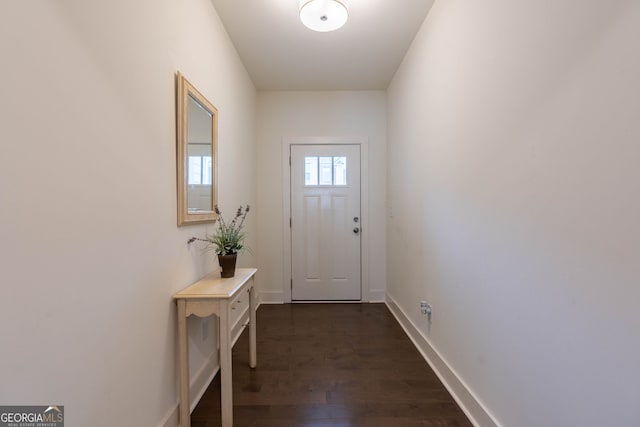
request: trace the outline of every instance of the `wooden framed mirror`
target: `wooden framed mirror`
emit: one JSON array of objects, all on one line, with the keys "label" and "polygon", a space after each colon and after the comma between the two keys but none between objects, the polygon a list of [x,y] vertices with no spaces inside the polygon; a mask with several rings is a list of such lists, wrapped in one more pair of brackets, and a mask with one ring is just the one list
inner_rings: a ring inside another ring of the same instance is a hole
[{"label": "wooden framed mirror", "polygon": [[213,209],[217,203],[217,125],[218,113],[216,108],[191,84],[178,72],[176,76],[177,111],[177,172],[178,226],[213,222],[217,217]]}]

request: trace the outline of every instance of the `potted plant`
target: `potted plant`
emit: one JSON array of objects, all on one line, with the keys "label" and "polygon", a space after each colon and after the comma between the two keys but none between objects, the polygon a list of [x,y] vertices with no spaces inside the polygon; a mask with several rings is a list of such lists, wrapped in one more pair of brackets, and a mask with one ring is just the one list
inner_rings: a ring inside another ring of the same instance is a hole
[{"label": "potted plant", "polygon": [[222,213],[216,204],[214,210],[218,216],[215,221],[216,229],[212,234],[206,235],[204,239],[195,237],[190,238],[188,242],[189,244],[197,240],[202,241],[207,243],[206,250],[215,250],[221,269],[221,278],[234,277],[237,254],[245,249],[244,242],[246,235],[243,230],[243,225],[250,208],[249,205],[239,207],[236,212],[235,216],[228,224],[223,218]]}]

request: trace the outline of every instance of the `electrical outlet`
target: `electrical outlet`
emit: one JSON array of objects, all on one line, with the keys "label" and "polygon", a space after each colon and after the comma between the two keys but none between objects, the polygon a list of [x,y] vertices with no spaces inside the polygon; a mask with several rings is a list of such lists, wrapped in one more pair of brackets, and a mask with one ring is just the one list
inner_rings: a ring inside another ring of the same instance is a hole
[{"label": "electrical outlet", "polygon": [[431,319],[432,309],[431,305],[426,301],[422,300],[424,301],[420,301],[420,306],[421,312],[423,315],[427,315],[429,317],[429,321]]}]

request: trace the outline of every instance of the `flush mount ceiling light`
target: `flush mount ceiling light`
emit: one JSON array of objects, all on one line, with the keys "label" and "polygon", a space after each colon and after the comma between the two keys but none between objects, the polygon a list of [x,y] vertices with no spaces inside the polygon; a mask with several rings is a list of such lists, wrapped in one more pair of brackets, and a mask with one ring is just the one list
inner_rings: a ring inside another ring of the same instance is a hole
[{"label": "flush mount ceiling light", "polygon": [[327,32],[336,30],[343,26],[347,21],[348,17],[348,9],[347,0],[300,0],[300,18],[303,24],[312,30],[320,32]]}]

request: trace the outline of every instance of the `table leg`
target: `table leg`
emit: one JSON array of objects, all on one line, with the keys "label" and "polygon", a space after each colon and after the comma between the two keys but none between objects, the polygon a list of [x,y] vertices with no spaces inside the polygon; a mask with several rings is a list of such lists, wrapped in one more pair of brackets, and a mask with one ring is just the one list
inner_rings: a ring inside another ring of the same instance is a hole
[{"label": "table leg", "polygon": [[187,326],[188,319],[186,315],[186,300],[182,299],[177,299],[178,343],[178,354],[180,390],[179,418],[181,427],[190,427],[190,413],[189,390],[189,373],[188,338],[188,331]]},{"label": "table leg", "polygon": [[232,375],[232,350],[230,334],[229,313],[229,301],[225,300],[221,305],[219,322],[220,334],[220,360],[221,382],[221,407],[222,427],[232,427],[233,423],[233,406]]},{"label": "table leg", "polygon": [[256,335],[256,318],[257,320],[256,309],[257,301],[253,276],[252,279],[252,285],[249,292],[249,311],[250,315],[249,328],[249,366],[254,369],[257,365]]}]

